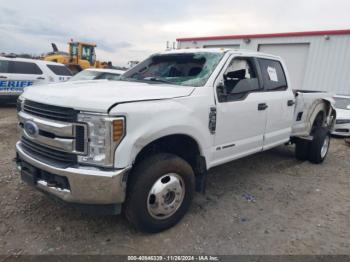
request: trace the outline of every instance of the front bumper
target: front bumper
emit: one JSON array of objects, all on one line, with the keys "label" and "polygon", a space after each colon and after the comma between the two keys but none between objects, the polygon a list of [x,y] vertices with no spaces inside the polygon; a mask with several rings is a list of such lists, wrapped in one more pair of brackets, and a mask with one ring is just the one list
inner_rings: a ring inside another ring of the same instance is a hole
[{"label": "front bumper", "polygon": [[[126,193],[126,180],[129,168],[117,170],[107,171],[95,169],[89,169],[81,167],[74,167],[62,168],[47,164],[34,158],[25,152],[21,146],[21,142],[17,142],[16,146],[17,156],[17,166],[20,171],[23,172],[22,167],[28,165],[34,167],[34,168],[35,172],[52,175],[68,180],[69,187],[66,188],[56,187],[49,182],[39,178],[34,179],[33,185],[40,190],[50,194],[66,202],[77,204],[104,205],[113,204],[120,204],[124,202]],[[26,172],[29,172],[27,168]],[[34,171],[29,171],[33,173]]]}]

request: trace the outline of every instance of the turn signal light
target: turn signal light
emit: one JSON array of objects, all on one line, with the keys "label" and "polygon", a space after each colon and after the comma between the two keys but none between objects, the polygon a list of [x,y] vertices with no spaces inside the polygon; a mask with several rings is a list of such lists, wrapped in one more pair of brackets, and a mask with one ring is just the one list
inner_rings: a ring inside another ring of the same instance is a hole
[{"label": "turn signal light", "polygon": [[116,119],[118,120],[113,120],[113,141],[116,142],[120,141],[123,136],[124,132],[124,120],[120,119]]}]

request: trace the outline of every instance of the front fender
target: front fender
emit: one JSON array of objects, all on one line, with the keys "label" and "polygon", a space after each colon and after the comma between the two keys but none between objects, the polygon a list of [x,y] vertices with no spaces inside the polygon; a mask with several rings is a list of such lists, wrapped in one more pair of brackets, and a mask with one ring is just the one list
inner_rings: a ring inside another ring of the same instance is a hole
[{"label": "front fender", "polygon": [[[151,101],[123,104],[117,106],[114,110],[118,112],[117,114],[126,116],[126,135],[118,147],[115,154],[115,168],[123,168],[132,165],[138,153],[146,146],[150,143],[160,138],[170,135],[186,135],[192,138],[197,142],[201,155],[206,155],[214,138],[210,133],[208,127],[208,118],[209,110],[208,106],[193,105],[197,102],[192,99],[192,105],[187,106],[183,99],[174,99],[158,101]],[[117,112],[111,112],[113,115]]]}]

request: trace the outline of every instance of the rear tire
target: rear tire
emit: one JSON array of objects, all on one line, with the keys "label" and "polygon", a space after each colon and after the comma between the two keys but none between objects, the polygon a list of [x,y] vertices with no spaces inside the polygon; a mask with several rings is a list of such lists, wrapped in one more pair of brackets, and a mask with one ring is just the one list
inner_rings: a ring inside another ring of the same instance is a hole
[{"label": "rear tire", "polygon": [[124,214],[131,224],[141,231],[152,233],[159,232],[175,225],[180,221],[188,210],[194,194],[195,182],[194,172],[189,164],[181,158],[175,155],[165,153],[161,153],[146,158],[137,164],[129,176],[127,198],[124,207]]},{"label": "rear tire", "polygon": [[308,158],[310,162],[317,164],[322,163],[325,159],[328,153],[329,148],[330,144],[330,136],[329,129],[325,127],[318,127],[314,130],[313,139],[311,143],[310,142],[309,156]]}]

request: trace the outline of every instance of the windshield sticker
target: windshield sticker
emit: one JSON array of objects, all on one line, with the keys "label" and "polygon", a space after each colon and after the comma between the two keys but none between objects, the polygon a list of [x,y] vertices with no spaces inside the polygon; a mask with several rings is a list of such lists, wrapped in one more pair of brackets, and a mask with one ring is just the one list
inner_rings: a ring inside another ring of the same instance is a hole
[{"label": "windshield sticker", "polygon": [[277,74],[276,69],[272,67],[268,67],[267,70],[269,77],[270,81],[277,82],[278,82],[278,78]]}]

